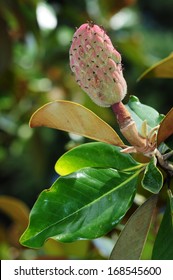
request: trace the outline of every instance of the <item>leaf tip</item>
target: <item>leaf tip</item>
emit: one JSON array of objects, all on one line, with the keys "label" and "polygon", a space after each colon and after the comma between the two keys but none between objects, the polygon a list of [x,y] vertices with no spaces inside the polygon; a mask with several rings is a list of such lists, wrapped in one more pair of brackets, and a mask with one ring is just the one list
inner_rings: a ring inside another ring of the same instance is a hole
[{"label": "leaf tip", "polygon": [[38,240],[37,241],[33,239],[35,238],[31,237],[30,239],[29,233],[27,228],[25,232],[24,230],[24,232],[21,236],[19,240],[19,242],[22,246],[30,248],[37,249],[41,247],[42,247],[42,246],[44,243],[45,242],[41,243],[41,241],[39,245]]}]

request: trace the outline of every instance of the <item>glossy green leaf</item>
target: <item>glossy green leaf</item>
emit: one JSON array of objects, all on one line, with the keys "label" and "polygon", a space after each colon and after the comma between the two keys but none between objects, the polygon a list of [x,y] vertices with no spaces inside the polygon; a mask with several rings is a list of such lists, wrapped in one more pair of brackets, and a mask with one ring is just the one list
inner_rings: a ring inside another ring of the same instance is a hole
[{"label": "glossy green leaf", "polygon": [[173,107],[166,115],[162,122],[161,123],[158,131],[158,135],[157,139],[158,145],[163,142],[173,134]]},{"label": "glossy green leaf", "polygon": [[161,172],[157,167],[156,165],[157,163],[156,157],[154,156],[153,156],[150,161],[146,167],[143,178],[141,182],[143,187],[149,191],[153,193],[158,193],[162,187],[163,185],[163,176]]},{"label": "glossy green leaf", "polygon": [[161,223],[157,236],[155,241],[153,250],[152,259],[157,260],[173,260],[173,197],[171,193],[169,193],[169,198],[167,202],[167,206]]},{"label": "glossy green leaf", "polygon": [[52,102],[46,104],[37,110],[32,116],[30,120],[30,127],[38,127],[43,126],[61,130],[73,133],[87,137],[95,140],[104,142],[116,145],[121,147],[125,146],[123,142],[115,131],[105,122],[90,110],[79,104],[73,102],[61,100],[56,101]]},{"label": "glossy green leaf", "polygon": [[53,185],[50,189],[43,191],[40,195],[31,212],[29,225],[20,240],[21,244],[30,247],[36,248],[41,247],[46,240],[51,237],[62,242],[69,242],[80,239],[93,239],[103,235],[110,231],[123,217],[131,205],[136,191],[137,181],[140,171],[133,173],[118,172],[116,169],[88,168],[83,168],[77,172],[66,176],[60,177]]},{"label": "glossy green leaf", "polygon": [[151,77],[160,78],[173,78],[173,54],[172,52],[169,56],[155,64],[144,72],[139,78],[138,80],[140,80],[144,78],[153,78]]},{"label": "glossy green leaf", "polygon": [[110,258],[112,260],[136,260],[140,259],[141,254],[146,240],[150,225],[152,219],[152,215],[155,209],[156,204],[157,200],[157,195],[154,195],[150,198],[137,209],[129,219],[118,239],[115,246],[112,251]]},{"label": "glossy green leaf", "polygon": [[81,145],[67,152],[63,155],[58,160],[55,166],[56,172],[61,175],[66,175],[73,172],[85,167],[97,167],[112,168],[120,170],[127,169],[139,168],[143,165],[134,160],[130,154],[121,153],[121,148],[109,144],[98,142],[92,142],[94,143],[89,143]]},{"label": "glossy green leaf", "polygon": [[136,123],[138,128],[138,131],[141,132],[141,128],[142,124],[143,121],[147,121],[148,129],[150,130],[156,126],[161,122],[164,117],[164,116],[160,114],[153,108],[147,105],[142,104],[136,96],[130,96],[130,98],[128,103],[126,106],[129,112],[131,113],[132,117]]}]

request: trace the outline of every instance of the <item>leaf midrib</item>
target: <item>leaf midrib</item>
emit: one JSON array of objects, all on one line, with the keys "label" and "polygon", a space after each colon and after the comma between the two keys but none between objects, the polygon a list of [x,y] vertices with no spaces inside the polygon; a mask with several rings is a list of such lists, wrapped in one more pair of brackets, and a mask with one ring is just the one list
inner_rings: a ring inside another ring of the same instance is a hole
[{"label": "leaf midrib", "polygon": [[[93,201],[85,205],[76,211],[65,217],[59,221],[56,222],[45,228],[41,231],[39,233],[35,234],[33,238],[35,238],[40,235],[42,234],[49,229],[62,222],[74,215],[75,215],[79,212],[83,211],[84,209],[88,207],[94,203],[96,203],[96,201],[101,199],[105,196],[109,195],[112,192],[116,190],[114,189],[118,190],[121,187],[126,184],[133,179],[138,176],[141,171],[141,170],[137,172],[129,178],[121,183],[118,187],[114,188],[109,191],[105,193],[101,196]],[[31,238],[28,239],[24,241],[26,241],[30,239],[33,239]]]}]

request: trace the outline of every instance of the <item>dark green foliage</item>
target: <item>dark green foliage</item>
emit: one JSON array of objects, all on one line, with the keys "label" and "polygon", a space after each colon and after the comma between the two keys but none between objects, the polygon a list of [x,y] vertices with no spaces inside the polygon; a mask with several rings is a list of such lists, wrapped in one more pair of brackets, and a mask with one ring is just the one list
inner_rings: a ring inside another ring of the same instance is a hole
[{"label": "dark green foliage", "polygon": [[167,203],[167,204],[160,227],[158,233],[156,237],[156,240],[154,245],[152,259],[157,260],[172,260],[173,258],[173,198],[171,193],[169,193],[169,197]]},{"label": "dark green foliage", "polygon": [[[34,111],[47,102],[57,99],[73,100],[91,109],[118,131],[114,116],[110,110],[97,107],[89,100],[76,84],[69,67],[69,53],[70,41],[75,28],[88,20],[92,20],[99,24],[104,26],[110,36],[115,47],[122,53],[124,73],[128,85],[127,106],[137,124],[140,133],[143,120],[147,120],[149,130],[159,123],[164,116],[155,110],[165,114],[172,108],[171,100],[173,81],[171,77],[172,63],[166,71],[159,70],[159,76],[163,73],[169,73],[169,79],[161,78],[157,79],[153,78],[159,69],[155,69],[151,79],[144,79],[136,84],[137,77],[150,66],[168,56],[172,51],[173,42],[171,20],[168,14],[172,12],[173,6],[173,1],[149,1],[141,0],[124,10],[126,16],[131,13],[131,21],[127,24],[122,22],[122,27],[115,24],[111,17],[125,6],[125,2],[130,4],[135,1],[82,1],[78,0],[68,1],[58,1],[54,0],[46,1],[53,10],[58,22],[57,28],[50,30],[44,30],[39,26],[36,10],[39,0],[2,0],[0,7],[0,177],[1,184],[0,189],[1,206],[0,211],[0,259],[11,259],[60,258],[64,259],[73,258],[93,259],[106,258],[96,247],[87,240],[70,243],[55,242],[51,238],[42,247],[43,241],[55,234],[55,239],[67,242],[80,238],[84,233],[84,229],[79,230],[79,225],[72,222],[69,216],[64,222],[56,216],[60,214],[52,201],[60,203],[63,197],[65,203],[60,206],[61,214],[66,210],[70,211],[68,199],[72,197],[76,208],[80,213],[80,223],[84,218],[86,213],[82,216],[81,202],[79,198],[80,188],[85,192],[90,186],[92,190],[91,195],[84,200],[86,206],[89,199],[95,199],[92,207],[87,206],[87,215],[86,222],[91,221],[91,231],[87,230],[86,238],[92,238],[105,234],[110,242],[114,242],[113,235],[118,232],[115,224],[122,220],[121,227],[129,218],[133,212],[137,200],[133,200],[135,193],[145,198],[158,191],[159,202],[156,210],[161,206],[165,207],[165,191],[167,184],[161,189],[163,181],[162,172],[167,183],[167,172],[159,167],[153,159],[149,160],[139,155],[132,155],[122,154],[119,147],[98,143],[80,144],[89,141],[84,138],[75,139],[72,135],[66,133],[44,128],[31,130],[28,125],[30,117]],[[154,246],[153,259],[172,259],[172,237],[171,210],[169,202]],[[27,246],[36,247],[42,246],[41,250],[29,250],[19,245],[19,239],[26,226],[29,211],[27,206],[32,207],[40,192],[41,193],[31,212],[31,230],[27,229],[27,238],[22,237],[21,241]],[[96,217],[91,211],[93,207],[98,215],[99,207],[102,212],[98,221],[100,227],[104,220],[104,226],[95,232],[94,225]],[[168,146],[164,146],[164,152],[169,151],[173,148],[172,135],[165,141]],[[151,248],[155,238],[155,231],[150,230]],[[75,179],[79,174],[84,176],[84,183]],[[52,170],[56,162],[56,171],[62,176],[56,181],[58,175]],[[96,184],[99,190],[97,201],[94,190]],[[107,191],[102,201],[100,196],[105,187]],[[53,192],[60,194],[60,200],[54,197]],[[53,228],[51,219],[55,219],[56,227]],[[74,189],[78,194],[78,201],[75,200]],[[68,221],[73,231],[69,234]],[[1,204],[5,194],[5,207]],[[50,198],[47,203],[51,208],[47,207],[45,199]],[[16,198],[20,200],[17,204],[13,204]],[[50,221],[50,232],[46,227]],[[112,202],[109,209],[108,205],[110,198]],[[87,180],[87,189],[83,188]],[[49,188],[53,184],[51,188],[42,192],[44,188]],[[37,229],[39,233],[37,241],[36,235]],[[60,234],[65,231],[65,238]],[[140,97],[130,96],[132,93]],[[169,185],[172,190],[172,180]],[[142,180],[142,186],[138,183]],[[116,204],[112,204],[115,198]],[[58,223],[62,223],[60,229]],[[166,246],[162,244],[167,241]],[[157,223],[156,228],[161,224]],[[172,157],[168,159],[172,162]]]}]

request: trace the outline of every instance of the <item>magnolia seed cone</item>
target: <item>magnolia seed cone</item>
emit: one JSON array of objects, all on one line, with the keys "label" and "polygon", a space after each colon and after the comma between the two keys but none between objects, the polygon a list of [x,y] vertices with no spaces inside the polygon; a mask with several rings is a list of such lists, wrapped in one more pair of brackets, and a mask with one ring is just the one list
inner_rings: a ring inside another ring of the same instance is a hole
[{"label": "magnolia seed cone", "polygon": [[90,97],[97,105],[104,107],[108,107],[112,105],[121,101],[125,96],[127,91],[127,87],[126,82],[123,76],[121,62],[121,55],[114,48],[110,39],[105,32],[103,28],[98,26],[94,24],[88,23],[80,26],[76,31],[74,35],[72,40],[72,44],[70,48],[70,66],[72,71],[75,74],[76,80],[79,85]]}]

